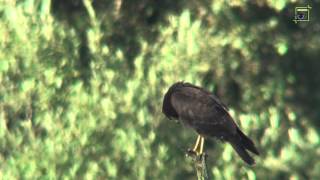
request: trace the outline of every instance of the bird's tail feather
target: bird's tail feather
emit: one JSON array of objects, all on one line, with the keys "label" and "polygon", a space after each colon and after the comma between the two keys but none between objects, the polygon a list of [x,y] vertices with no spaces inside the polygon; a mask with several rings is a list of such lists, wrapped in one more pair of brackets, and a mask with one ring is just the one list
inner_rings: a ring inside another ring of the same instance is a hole
[{"label": "bird's tail feather", "polygon": [[240,135],[240,140],[243,147],[244,145],[244,148],[248,150],[257,155],[259,155],[259,153],[257,149],[251,139],[249,139],[238,127],[237,130],[239,137]]},{"label": "bird's tail feather", "polygon": [[234,149],[237,153],[244,161],[250,165],[256,164],[254,160],[249,154],[246,150],[248,150],[258,155],[259,155],[259,153],[258,151],[251,140],[243,133],[242,134],[241,130],[237,129],[238,133],[238,134],[229,139],[229,141]]},{"label": "bird's tail feather", "polygon": [[255,161],[254,160],[248,153],[242,145],[242,144],[239,143],[239,141],[230,141],[231,144],[234,149],[238,154],[247,164],[251,165],[255,164]]}]

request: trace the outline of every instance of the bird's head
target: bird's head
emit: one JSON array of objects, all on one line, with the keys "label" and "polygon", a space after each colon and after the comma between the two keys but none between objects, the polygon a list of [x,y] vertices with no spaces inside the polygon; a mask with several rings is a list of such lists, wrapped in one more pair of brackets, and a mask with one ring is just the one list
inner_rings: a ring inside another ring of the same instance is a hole
[{"label": "bird's head", "polygon": [[174,91],[178,89],[178,88],[183,86],[183,82],[178,82],[174,84],[173,84],[166,93],[163,100],[162,112],[166,115],[165,116],[171,120],[173,119],[177,119],[179,118],[178,114],[172,105],[171,100],[171,96]]}]

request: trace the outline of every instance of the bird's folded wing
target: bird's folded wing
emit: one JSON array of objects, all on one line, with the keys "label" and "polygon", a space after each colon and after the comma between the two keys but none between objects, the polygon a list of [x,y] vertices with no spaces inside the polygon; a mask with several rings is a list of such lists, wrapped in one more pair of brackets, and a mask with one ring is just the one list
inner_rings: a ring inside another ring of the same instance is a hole
[{"label": "bird's folded wing", "polygon": [[227,111],[229,110],[227,106],[214,95],[208,91],[202,88],[189,83],[185,83],[187,87],[184,88],[189,89],[187,88],[192,89],[197,89],[203,93],[208,94],[206,95],[210,96],[210,98],[222,107]]},{"label": "bird's folded wing", "polygon": [[229,131],[235,131],[236,126],[232,119],[224,107],[219,103],[200,90],[193,88],[184,88],[180,90],[173,93],[171,97],[171,102],[174,108],[178,113],[180,118],[187,121],[193,128],[200,127],[205,127],[209,128],[215,126],[217,129],[218,127]]}]

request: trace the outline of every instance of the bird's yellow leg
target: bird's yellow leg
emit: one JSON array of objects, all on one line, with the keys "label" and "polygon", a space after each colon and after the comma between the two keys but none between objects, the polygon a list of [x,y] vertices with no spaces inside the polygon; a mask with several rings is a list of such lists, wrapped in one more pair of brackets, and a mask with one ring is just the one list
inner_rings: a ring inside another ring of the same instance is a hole
[{"label": "bird's yellow leg", "polygon": [[195,151],[197,155],[199,155],[203,153],[204,138],[200,135],[197,137],[197,139],[196,143],[193,149],[194,153]]},{"label": "bird's yellow leg", "polygon": [[200,136],[200,150],[199,154],[201,155],[203,153],[204,145],[204,137]]},{"label": "bird's yellow leg", "polygon": [[198,135],[196,142],[193,149],[194,152],[198,152],[197,151],[201,137],[202,136]]}]

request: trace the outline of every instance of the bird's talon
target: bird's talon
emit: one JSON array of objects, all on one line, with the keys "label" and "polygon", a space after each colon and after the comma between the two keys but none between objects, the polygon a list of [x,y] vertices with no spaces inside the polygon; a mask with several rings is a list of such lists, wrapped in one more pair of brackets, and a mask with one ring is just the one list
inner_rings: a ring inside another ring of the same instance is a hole
[{"label": "bird's talon", "polygon": [[197,152],[191,149],[188,149],[186,153],[188,157],[189,156],[196,156],[197,154]]}]

